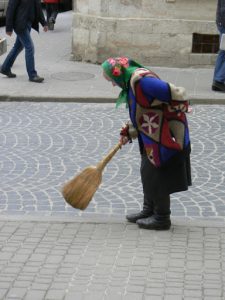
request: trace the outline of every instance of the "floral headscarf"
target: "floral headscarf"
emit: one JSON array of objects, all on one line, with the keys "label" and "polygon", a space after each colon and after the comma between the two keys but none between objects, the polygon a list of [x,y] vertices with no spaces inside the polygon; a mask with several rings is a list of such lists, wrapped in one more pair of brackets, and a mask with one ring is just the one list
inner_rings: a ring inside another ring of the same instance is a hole
[{"label": "floral headscarf", "polygon": [[118,57],[116,58],[110,58],[108,59],[102,63],[102,67],[106,75],[114,81],[118,86],[122,88],[122,89],[121,93],[120,93],[116,103],[117,108],[120,104],[124,103],[128,104],[128,96],[129,82],[132,75],[135,70],[139,68],[144,68],[143,66],[132,60],[126,57]]}]

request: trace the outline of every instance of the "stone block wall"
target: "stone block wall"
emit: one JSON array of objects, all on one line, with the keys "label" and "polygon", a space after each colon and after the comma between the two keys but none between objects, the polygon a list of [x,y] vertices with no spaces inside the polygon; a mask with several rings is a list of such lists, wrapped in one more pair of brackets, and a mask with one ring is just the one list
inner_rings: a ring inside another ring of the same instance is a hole
[{"label": "stone block wall", "polygon": [[110,56],[128,56],[145,64],[163,66],[180,66],[209,65],[214,64],[216,54],[196,54],[192,53],[192,33],[217,34],[215,23],[216,5],[216,0],[117,0],[74,0],[74,4],[72,32],[72,52],[75,60],[100,63]]}]

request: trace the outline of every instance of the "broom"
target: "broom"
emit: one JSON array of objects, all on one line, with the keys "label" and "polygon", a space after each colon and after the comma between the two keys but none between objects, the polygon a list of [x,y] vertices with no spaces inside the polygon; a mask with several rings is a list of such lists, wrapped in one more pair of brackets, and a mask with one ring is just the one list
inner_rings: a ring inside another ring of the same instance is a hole
[{"label": "broom", "polygon": [[75,177],[64,185],[62,190],[62,194],[67,203],[73,207],[78,209],[83,210],[87,207],[93,196],[100,184],[102,179],[102,173],[104,169],[107,164],[121,147],[122,143],[118,143],[96,166],[91,166],[86,168],[80,173]]}]

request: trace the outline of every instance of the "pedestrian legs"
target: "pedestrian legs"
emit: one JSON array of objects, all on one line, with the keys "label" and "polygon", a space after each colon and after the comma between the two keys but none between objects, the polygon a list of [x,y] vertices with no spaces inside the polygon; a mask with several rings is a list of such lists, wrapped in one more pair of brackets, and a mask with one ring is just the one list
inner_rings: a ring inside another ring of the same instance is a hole
[{"label": "pedestrian legs", "polygon": [[47,21],[49,29],[52,30],[54,29],[54,24],[55,24],[58,13],[58,3],[48,3],[50,4],[46,4]]},{"label": "pedestrian legs", "polygon": [[[225,82],[225,51],[223,50],[219,50],[219,51],[216,62],[215,66],[214,75],[213,82],[214,80],[214,84],[217,88],[216,84],[221,84],[223,88],[223,86]],[[218,30],[220,34],[220,40],[223,33],[224,35],[225,33],[225,28],[220,26],[218,26]],[[217,87],[220,89],[220,86]],[[217,90],[216,88],[215,90]]]}]

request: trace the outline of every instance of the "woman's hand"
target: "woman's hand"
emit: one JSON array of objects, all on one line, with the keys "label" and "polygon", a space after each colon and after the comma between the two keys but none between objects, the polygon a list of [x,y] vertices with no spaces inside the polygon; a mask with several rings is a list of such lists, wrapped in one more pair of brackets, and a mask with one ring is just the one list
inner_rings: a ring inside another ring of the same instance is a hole
[{"label": "woman's hand", "polygon": [[120,139],[120,143],[123,145],[127,144],[129,140],[128,137],[124,136],[121,136]]},{"label": "woman's hand", "polygon": [[129,125],[127,124],[124,126],[123,126],[120,132],[120,143],[123,145],[127,144],[129,142],[131,143],[132,141],[129,134]]}]

